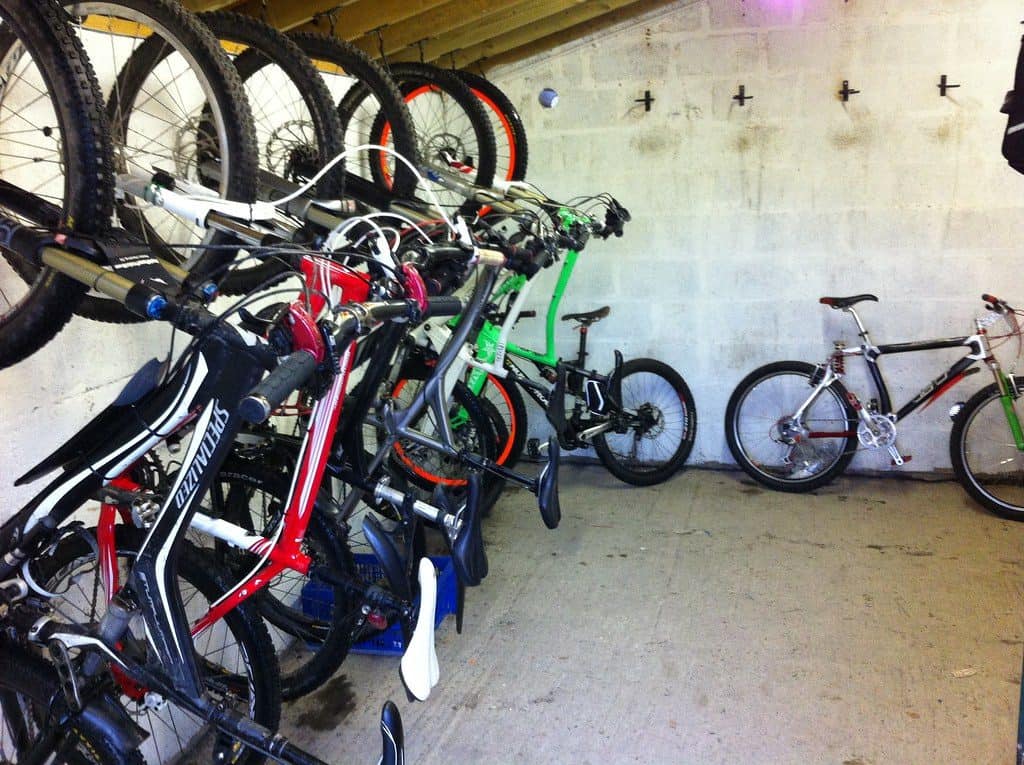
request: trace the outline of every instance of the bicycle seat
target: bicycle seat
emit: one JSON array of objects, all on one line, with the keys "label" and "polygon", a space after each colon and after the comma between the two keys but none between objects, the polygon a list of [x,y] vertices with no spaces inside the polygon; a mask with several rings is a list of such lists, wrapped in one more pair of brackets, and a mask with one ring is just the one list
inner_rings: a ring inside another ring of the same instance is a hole
[{"label": "bicycle seat", "polygon": [[847,297],[823,297],[819,298],[819,302],[835,309],[843,309],[863,301],[871,301],[878,302],[878,298],[874,295],[870,294],[861,294]]},{"label": "bicycle seat", "polygon": [[596,322],[610,314],[610,306],[605,306],[593,311],[586,312],[565,314],[560,319],[564,321],[577,321],[585,325],[589,325]]}]

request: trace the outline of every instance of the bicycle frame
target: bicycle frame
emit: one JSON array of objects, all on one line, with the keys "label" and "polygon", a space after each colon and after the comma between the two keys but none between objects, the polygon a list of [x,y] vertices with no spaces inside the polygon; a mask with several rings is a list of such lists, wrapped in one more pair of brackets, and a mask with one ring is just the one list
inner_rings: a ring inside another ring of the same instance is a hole
[{"label": "bicycle frame", "polygon": [[[362,382],[365,386],[355,411],[339,438],[341,448],[350,443],[351,429],[361,426],[364,417],[385,431],[385,438],[366,466],[365,475],[373,475],[400,439],[405,439],[465,462],[472,468],[485,470],[530,489],[536,493],[540,490],[540,482],[509,470],[492,461],[457,448],[448,413],[448,399],[455,377],[449,374],[465,344],[473,324],[472,317],[479,315],[494,286],[500,266],[492,265],[487,268],[462,315],[466,319],[450,335],[439,355],[434,371],[407,407],[400,409],[388,400],[376,417],[368,417],[373,398],[392,365],[393,345],[385,338],[381,352],[377,353]],[[428,408],[441,430],[440,439],[432,438],[411,426]],[[340,513],[342,519],[346,520],[355,512],[360,498],[354,491],[342,503]]]},{"label": "bicycle frame", "polygon": [[[844,360],[848,357],[863,357],[876,394],[877,412],[887,416],[894,425],[920,408],[926,408],[967,376],[978,371],[973,366],[982,361],[990,370],[1000,390],[1004,409],[1017,448],[1024,452],[1024,433],[1011,402],[1019,396],[1010,377],[1006,375],[993,355],[987,336],[987,328],[997,317],[976,320],[976,333],[968,336],[900,343],[875,345],[871,343],[868,333],[855,310],[851,307],[842,309],[851,314],[856,322],[863,344],[854,348],[846,348],[838,344],[829,361],[819,367],[822,371],[809,397],[792,416],[799,421],[804,412],[831,383],[842,378],[844,374]],[[931,381],[895,412],[886,382],[877,360],[883,356],[952,348],[967,347],[971,351],[955,362],[943,373]],[[868,412],[854,394],[849,392],[850,403],[857,412],[860,420],[869,425],[873,412]],[[845,431],[835,433],[816,431],[808,434],[811,438],[853,437],[857,432]],[[897,464],[902,464],[902,458],[894,451],[893,456]]]}]

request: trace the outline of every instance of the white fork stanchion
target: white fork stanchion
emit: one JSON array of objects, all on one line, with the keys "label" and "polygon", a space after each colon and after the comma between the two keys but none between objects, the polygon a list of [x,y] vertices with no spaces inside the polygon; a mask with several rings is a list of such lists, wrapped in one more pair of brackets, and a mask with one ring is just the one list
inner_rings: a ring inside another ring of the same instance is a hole
[{"label": "white fork stanchion", "polygon": [[437,577],[435,568],[430,560],[425,557],[420,560],[418,574],[420,593],[419,615],[412,637],[400,663],[400,674],[404,684],[411,696],[420,701],[426,700],[439,679],[439,667],[434,640],[435,636],[435,619],[437,599]]}]

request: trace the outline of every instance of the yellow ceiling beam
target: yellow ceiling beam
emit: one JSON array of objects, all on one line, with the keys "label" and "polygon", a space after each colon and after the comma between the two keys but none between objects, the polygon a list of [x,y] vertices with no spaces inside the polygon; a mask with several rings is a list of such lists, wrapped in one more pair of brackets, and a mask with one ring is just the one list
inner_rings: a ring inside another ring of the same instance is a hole
[{"label": "yellow ceiling beam", "polygon": [[411,17],[400,23],[395,23],[381,29],[380,36],[373,32],[353,41],[356,45],[373,57],[379,57],[382,46],[385,55],[389,56],[408,47],[413,46],[429,37],[479,23],[486,18],[523,4],[529,0],[449,0],[434,8]]},{"label": "yellow ceiling beam", "polygon": [[449,31],[442,31],[431,36],[421,44],[392,53],[395,60],[417,60],[421,57],[427,61],[437,61],[444,57],[444,63],[448,62],[447,54],[462,49],[471,48],[495,37],[518,32],[527,37],[543,36],[564,27],[562,19],[568,16],[574,16],[585,9],[590,9],[591,16],[606,11],[606,3],[593,0],[529,0],[525,3],[517,4],[503,12],[489,16],[477,23]]},{"label": "yellow ceiling beam", "polygon": [[[352,5],[357,0],[265,0],[234,0],[232,10],[263,19],[272,26],[282,31],[289,31],[305,24],[319,15],[332,12],[337,8]],[[225,0],[204,0],[208,2],[219,2],[223,4]]]},{"label": "yellow ceiling beam", "polygon": [[484,70],[535,55],[634,18],[642,14],[670,4],[678,0],[603,0],[597,3],[591,0],[570,11],[562,14],[545,25],[546,34],[539,34],[528,28],[513,30],[506,34],[495,36],[477,45],[459,50],[444,58],[443,63],[460,68],[471,68]]},{"label": "yellow ceiling beam", "polygon": [[[334,19],[335,34],[343,40],[352,40],[380,27],[401,22],[405,19],[441,4],[445,0],[306,0],[300,3],[293,0],[267,0],[266,7],[267,22],[278,29],[287,31],[294,30],[327,34],[331,28],[331,15]],[[263,0],[246,0],[237,9],[255,16],[263,14]]]}]

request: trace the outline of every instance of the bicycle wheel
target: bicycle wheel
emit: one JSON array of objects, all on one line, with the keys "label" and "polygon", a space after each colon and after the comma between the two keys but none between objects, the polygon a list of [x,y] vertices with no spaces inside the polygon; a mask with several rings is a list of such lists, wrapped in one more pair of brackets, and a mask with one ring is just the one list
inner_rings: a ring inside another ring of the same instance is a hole
[{"label": "bicycle wheel", "polygon": [[[351,44],[337,38],[311,33],[293,33],[289,36],[313,61],[325,80],[337,109],[346,148],[351,149],[371,142],[372,127],[378,115],[382,115],[390,127],[387,146],[402,155],[415,166],[419,165],[416,136],[408,109],[396,84],[386,72],[362,51]],[[375,180],[371,167],[384,164],[395,169],[384,186],[397,196],[410,197],[418,184],[415,174],[402,164],[392,165],[393,161],[377,152],[364,152],[346,159],[346,172],[361,179]],[[347,191],[354,196],[357,192],[350,187]]]},{"label": "bicycle wheel", "polygon": [[[54,706],[60,704],[63,695],[58,678],[51,665],[26,649],[0,640],[0,763],[16,763],[24,760],[46,729],[59,721],[62,715]],[[52,746],[51,758],[45,759],[47,763],[75,765],[145,765],[142,756],[138,751],[125,751],[123,742],[116,740],[109,731],[89,714],[82,714],[71,725],[63,727]]]},{"label": "bicycle wheel", "polygon": [[[178,3],[171,0],[65,0],[65,6],[76,19],[77,32],[100,74],[100,83],[107,96],[107,112],[114,144],[115,171],[149,177],[159,170],[173,180],[183,180],[206,186],[224,198],[246,202],[256,200],[258,158],[252,119],[240,78],[211,31]],[[183,219],[127,195],[116,205],[117,223],[151,247],[158,256],[185,266],[197,281],[219,277],[237,253],[237,240],[227,234],[209,231],[200,221]],[[127,321],[133,318],[115,302],[97,297],[82,306],[80,312],[90,318],[111,321]]]},{"label": "bicycle wheel", "polygon": [[[68,227],[86,235],[103,233],[109,225],[114,195],[111,148],[103,110],[103,100],[84,49],[68,28],[66,16],[58,6],[36,0],[1,0],[0,5],[0,72],[4,82],[0,95],[0,180],[29,195],[20,205],[10,193],[4,196],[3,214],[50,229]],[[16,363],[42,347],[67,323],[86,290],[85,286],[52,270],[34,268],[17,253],[4,249],[0,261],[0,369]]]},{"label": "bicycle wheel", "polygon": [[528,161],[528,146],[525,127],[517,110],[508,97],[498,87],[482,76],[463,70],[454,70],[455,74],[470,87],[473,93],[483,103],[496,138],[496,178],[512,181],[520,181],[525,179]]},{"label": "bicycle wheel", "polygon": [[[280,712],[277,659],[265,627],[249,603],[243,603],[194,639],[198,663],[210,696],[272,730],[277,728]],[[126,678],[118,678],[115,672],[114,681],[121,692],[121,702],[138,724],[152,734],[141,748],[149,763],[171,763],[183,752],[215,746],[231,754],[224,760],[249,765],[263,761],[261,755],[245,748],[233,747],[214,728],[168,700],[156,699]],[[35,560],[37,581],[57,597],[49,599],[53,618],[75,624],[93,623],[104,615],[106,603],[97,560],[95,532],[84,532],[64,538],[48,555]],[[202,617],[226,589],[226,583],[216,574],[211,561],[186,542],[178,559],[179,594],[190,622]],[[118,526],[115,533],[120,581],[124,582],[146,533],[132,527]],[[122,643],[123,650],[139,651],[145,657],[147,647],[144,629],[134,622]]]},{"label": "bicycle wheel", "polygon": [[[1024,521],[1024,452],[1018,449],[1008,424],[1007,415],[1002,406],[998,386],[994,383],[976,393],[964,406],[955,419],[950,438],[950,453],[952,465],[957,479],[977,502],[992,512],[1008,520]],[[1018,391],[1024,389],[1024,377],[1015,377],[1014,381]],[[1013,403],[1020,417],[1020,401]]]},{"label": "bicycle wheel", "polygon": [[[457,174],[465,182],[488,188],[493,184],[497,162],[494,132],[482,104],[465,84],[451,72],[427,64],[400,63],[391,65],[390,73],[398,83],[410,113],[417,139],[420,159],[428,169],[438,169]],[[431,189],[442,207],[465,210],[479,206],[467,201],[463,196],[440,185],[424,180],[424,186]],[[392,126],[381,115],[377,116],[371,134],[371,143],[387,144]],[[379,183],[388,183],[393,170],[379,163],[370,167]]]},{"label": "bicycle wheel", "polygon": [[764,366],[751,373],[741,381],[729,399],[725,417],[726,437],[731,453],[741,468],[757,481],[773,489],[794,492],[806,492],[829,483],[847,467],[857,448],[857,415],[848,401],[845,388],[836,380],[805,408],[800,419],[794,419],[793,413],[806,403],[813,389],[812,380],[818,368],[806,362],[784,361]]},{"label": "bicycle wheel", "polygon": [[[282,698],[289,700],[305,695],[319,687],[335,673],[347,656],[350,646],[363,635],[352,633],[362,604],[343,587],[317,582],[309,586],[309,576],[288,569],[255,596],[260,613],[269,626],[273,641],[279,652]],[[290,484],[288,473],[270,468],[258,462],[245,460],[225,464],[208,498],[214,517],[222,517],[250,531],[265,536],[273,533],[286,508]],[[359,581],[354,561],[348,546],[344,528],[334,522],[323,502],[317,502],[303,541],[303,550],[317,564],[325,565],[337,575]],[[214,545],[220,566],[236,581],[250,574],[259,557],[217,541]]]},{"label": "bicycle wheel", "polygon": [[[261,169],[292,183],[304,184],[344,149],[342,128],[327,86],[309,58],[289,37],[251,16],[222,11],[199,14],[201,19],[228,51],[244,48],[233,60],[243,84],[252,113]],[[243,294],[255,289],[288,270],[279,260],[233,268],[219,283],[224,294]],[[342,197],[344,168],[342,164],[319,180],[313,192],[318,199],[336,199]],[[284,195],[264,183],[258,194],[266,200]]]},{"label": "bicycle wheel", "polygon": [[657,484],[668,479],[682,467],[691,451],[696,433],[696,409],[691,392],[682,377],[668,365],[654,359],[640,358],[624,362],[621,372],[621,414],[611,415],[618,427],[594,437],[593,445],[602,464],[616,477],[625,482],[641,486]]}]

